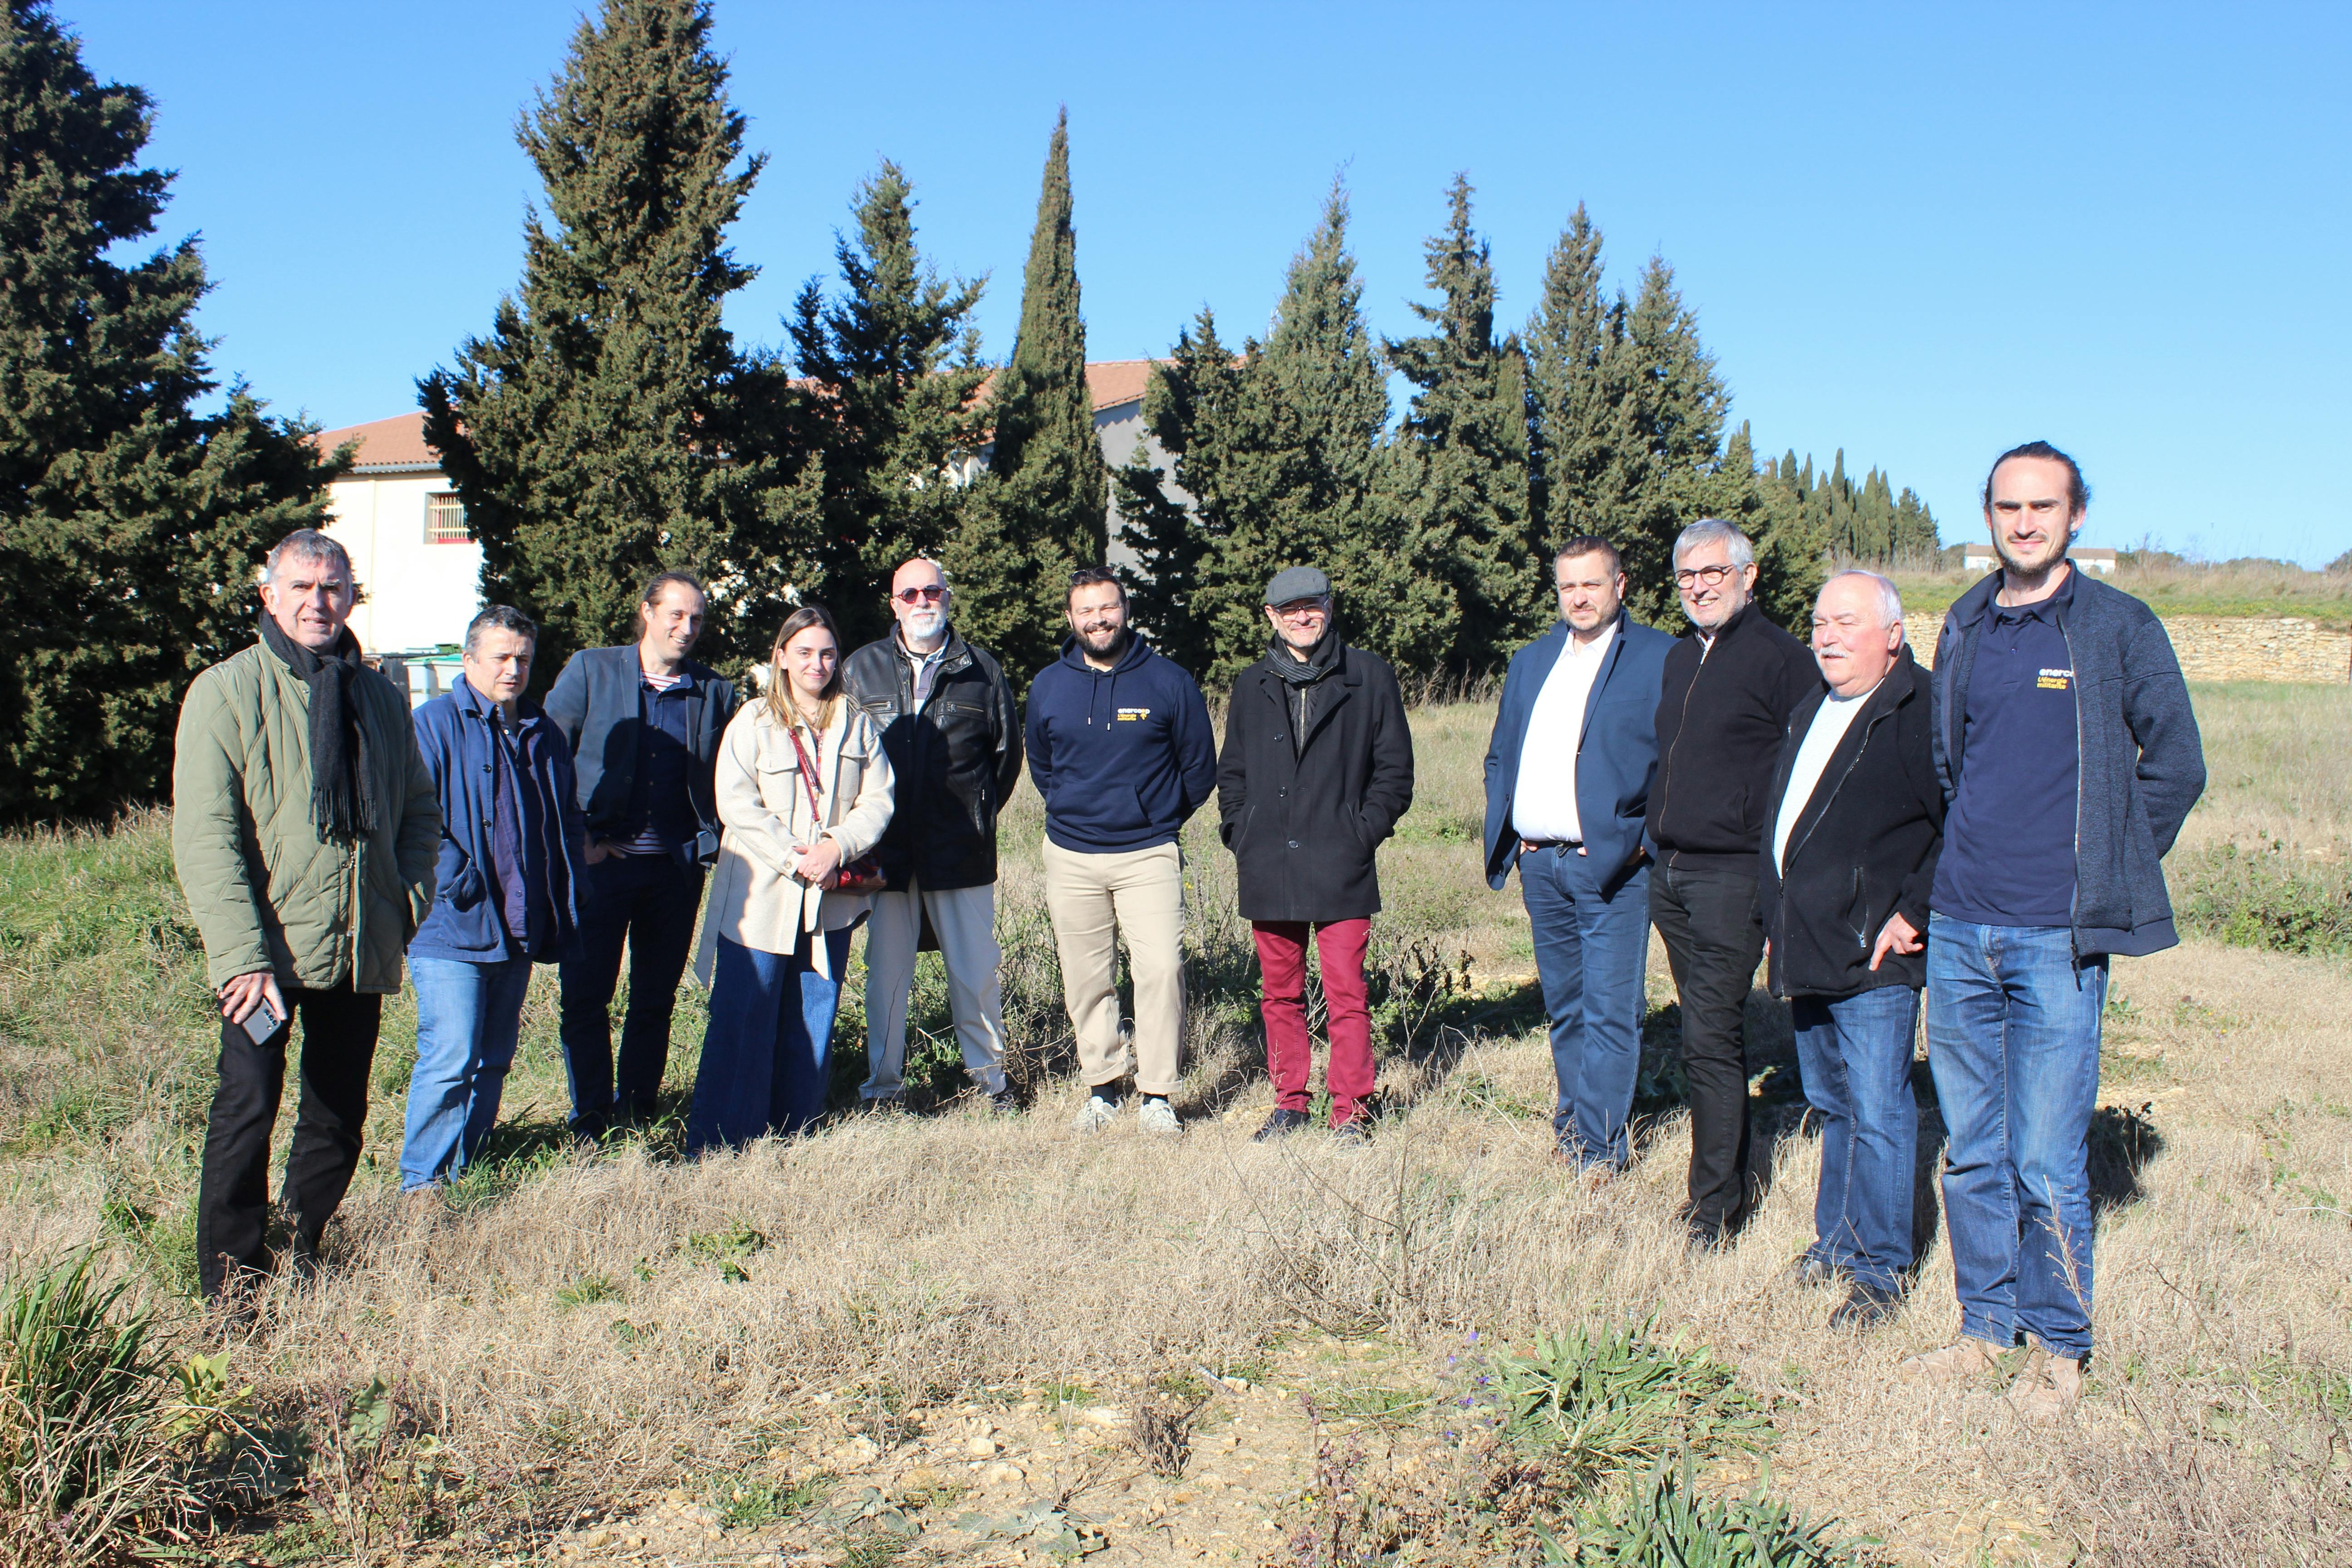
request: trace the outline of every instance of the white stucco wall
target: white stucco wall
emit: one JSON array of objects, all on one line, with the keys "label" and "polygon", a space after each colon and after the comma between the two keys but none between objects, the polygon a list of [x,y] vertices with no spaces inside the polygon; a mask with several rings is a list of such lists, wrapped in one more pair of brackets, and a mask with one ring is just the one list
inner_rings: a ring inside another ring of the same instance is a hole
[{"label": "white stucco wall", "polygon": [[364,595],[351,619],[353,634],[369,652],[394,651],[458,642],[478,607],[481,549],[476,542],[429,543],[426,535],[426,497],[451,488],[438,472],[356,475],[331,485],[329,503],[334,517],[327,531],[349,551]]}]

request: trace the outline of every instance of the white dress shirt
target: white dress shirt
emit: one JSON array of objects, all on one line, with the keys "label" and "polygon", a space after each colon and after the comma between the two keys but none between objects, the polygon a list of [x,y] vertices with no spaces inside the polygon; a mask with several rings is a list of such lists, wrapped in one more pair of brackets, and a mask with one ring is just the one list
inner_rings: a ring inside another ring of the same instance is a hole
[{"label": "white dress shirt", "polygon": [[1572,632],[1537,696],[1523,740],[1512,800],[1512,826],[1520,838],[1532,841],[1580,843],[1583,838],[1576,786],[1578,754],[1590,698],[1598,676],[1622,632],[1622,616],[1587,644]]},{"label": "white dress shirt", "polygon": [[1876,689],[1875,686],[1849,699],[1830,692],[1814,715],[1797,752],[1777,820],[1773,840],[1775,870],[1785,876],[1785,849],[1794,826],[1812,797],[1839,743],[1871,694]]}]

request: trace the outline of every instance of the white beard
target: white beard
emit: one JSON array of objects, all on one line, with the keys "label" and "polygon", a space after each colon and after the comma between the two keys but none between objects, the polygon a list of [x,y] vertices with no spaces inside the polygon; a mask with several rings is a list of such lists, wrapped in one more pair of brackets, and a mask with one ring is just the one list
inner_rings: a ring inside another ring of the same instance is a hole
[{"label": "white beard", "polygon": [[926,608],[909,612],[901,625],[909,642],[928,642],[939,636],[944,628],[945,616],[943,611],[933,608]]}]

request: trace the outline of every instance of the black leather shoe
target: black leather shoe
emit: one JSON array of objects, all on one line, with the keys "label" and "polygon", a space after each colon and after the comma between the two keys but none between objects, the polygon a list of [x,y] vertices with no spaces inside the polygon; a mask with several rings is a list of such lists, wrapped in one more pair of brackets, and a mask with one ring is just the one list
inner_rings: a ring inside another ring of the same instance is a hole
[{"label": "black leather shoe", "polygon": [[1829,1321],[1830,1327],[1838,1330],[1869,1330],[1890,1321],[1899,1313],[1905,1299],[1902,1292],[1857,1281],[1853,1285],[1848,1298],[1833,1310]]},{"label": "black leather shoe", "polygon": [[1370,1118],[1360,1116],[1333,1126],[1330,1131],[1333,1141],[1343,1147],[1357,1149],[1368,1148],[1370,1143]]},{"label": "black leather shoe", "polygon": [[1814,1289],[1827,1288],[1848,1277],[1843,1270],[1807,1253],[1790,1268],[1786,1277],[1788,1283],[1799,1288]]},{"label": "black leather shoe", "polygon": [[1734,1244],[1733,1234],[1727,1228],[1700,1224],[1688,1226],[1686,1249],[1691,1255],[1715,1255],[1728,1252]]},{"label": "black leather shoe", "polygon": [[1253,1142],[1265,1142],[1274,1140],[1307,1126],[1311,1119],[1307,1112],[1276,1108],[1253,1137]]}]

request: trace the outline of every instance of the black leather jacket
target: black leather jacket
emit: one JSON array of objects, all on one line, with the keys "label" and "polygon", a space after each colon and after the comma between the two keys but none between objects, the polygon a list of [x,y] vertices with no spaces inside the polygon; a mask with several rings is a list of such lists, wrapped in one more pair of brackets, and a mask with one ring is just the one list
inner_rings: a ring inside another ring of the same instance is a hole
[{"label": "black leather jacket", "polygon": [[1022,717],[997,660],[951,629],[928,700],[918,711],[913,698],[914,662],[895,631],[853,653],[842,670],[845,690],[881,731],[885,751],[896,773],[896,811],[876,854],[893,889],[904,889],[911,881],[936,891],[990,885],[996,879],[995,816],[1020,777],[1024,763]]}]

